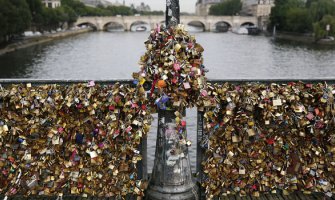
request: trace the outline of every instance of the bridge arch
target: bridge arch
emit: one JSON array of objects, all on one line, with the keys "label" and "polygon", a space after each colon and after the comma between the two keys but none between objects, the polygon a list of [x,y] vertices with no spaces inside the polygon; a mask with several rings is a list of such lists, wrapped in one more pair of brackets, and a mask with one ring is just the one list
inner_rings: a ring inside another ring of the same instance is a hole
[{"label": "bridge arch", "polygon": [[256,24],[252,22],[248,21],[241,23],[240,27],[241,25],[241,27],[246,26],[256,26]]},{"label": "bridge arch", "polygon": [[193,20],[195,21],[190,21],[186,24],[188,27],[188,29],[189,31],[202,32],[206,31],[206,26],[204,22],[197,20]]},{"label": "bridge arch", "polygon": [[93,24],[95,23],[87,22],[81,22],[75,26],[79,27],[88,26],[90,27],[95,31],[99,30],[98,29],[97,25]]},{"label": "bridge arch", "polygon": [[123,24],[113,21],[112,21],[105,23],[103,26],[103,30],[106,31],[125,31],[125,27],[126,28]]},{"label": "bridge arch", "polygon": [[128,29],[132,32],[143,31],[149,31],[151,30],[150,23],[145,21],[137,20],[139,21],[134,21],[134,22],[130,24],[130,28]]},{"label": "bridge arch", "polygon": [[225,32],[232,28],[232,24],[226,21],[220,20],[222,21],[218,21],[214,23],[213,28],[214,32]]},{"label": "bridge arch", "polygon": [[[155,27],[159,23],[164,21],[164,16],[112,16],[108,17],[79,17],[76,25],[88,25],[100,31],[104,29],[104,25],[110,22],[116,22],[123,25],[126,31],[135,31],[131,30],[131,26],[133,26],[139,22],[143,22],[147,27],[147,31]],[[186,26],[190,23],[197,22],[201,32],[202,28],[200,27],[205,27],[205,31],[215,30],[214,24],[218,23],[218,22],[222,21],[226,22],[230,24],[232,28],[237,28],[243,25],[254,25],[258,26],[258,22],[257,17],[235,16],[183,16],[181,19],[182,24]]]}]

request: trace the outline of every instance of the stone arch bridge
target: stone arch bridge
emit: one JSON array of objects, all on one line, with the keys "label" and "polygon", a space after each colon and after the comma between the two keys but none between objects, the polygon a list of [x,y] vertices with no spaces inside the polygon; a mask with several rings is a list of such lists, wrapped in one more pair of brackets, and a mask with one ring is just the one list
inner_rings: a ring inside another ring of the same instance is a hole
[{"label": "stone arch bridge", "polygon": [[[112,16],[108,17],[79,17],[75,25],[79,26],[84,24],[92,26],[98,30],[101,31],[106,29],[108,25],[113,24],[123,28],[126,31],[130,31],[132,26],[140,23],[149,25],[151,29],[155,27],[157,23],[158,24],[165,23],[165,16]],[[219,23],[223,23],[232,28],[237,28],[243,25],[249,24],[257,26],[258,22],[257,17],[249,16],[181,16],[181,23],[185,25],[191,24],[195,24],[197,26],[201,26],[204,31],[212,31],[216,29],[216,27]]]}]

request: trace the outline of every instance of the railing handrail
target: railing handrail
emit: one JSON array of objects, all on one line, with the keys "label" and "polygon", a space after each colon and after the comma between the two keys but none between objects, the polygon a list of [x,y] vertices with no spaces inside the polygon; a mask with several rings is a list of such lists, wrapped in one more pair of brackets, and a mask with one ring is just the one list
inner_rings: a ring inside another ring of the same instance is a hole
[{"label": "railing handrail", "polygon": [[96,80],[90,79],[92,80],[86,79],[81,80],[79,79],[0,79],[0,84],[10,84],[29,83],[48,84],[61,84],[68,83],[66,84],[77,83],[83,83],[93,81],[96,83],[104,84],[117,83],[117,82],[122,83],[133,83],[134,80],[132,79],[115,79],[103,80],[105,79],[100,80]]},{"label": "railing handrail", "polygon": [[[12,84],[27,83],[50,84],[56,84],[61,83],[59,84],[69,83],[67,84],[76,83],[83,83],[91,81],[93,81],[96,83],[104,84],[117,83],[117,82],[122,83],[132,83],[136,80],[132,79],[103,79],[99,80],[89,79],[18,79],[14,78],[16,79],[0,79],[0,84]],[[300,82],[298,81],[309,83],[325,82],[330,83],[335,83],[335,77],[333,78],[304,78],[300,79],[292,78],[286,78],[264,79],[243,79],[245,78],[239,79],[208,79],[207,82],[212,83],[227,83],[225,82],[234,83],[279,83]]]}]

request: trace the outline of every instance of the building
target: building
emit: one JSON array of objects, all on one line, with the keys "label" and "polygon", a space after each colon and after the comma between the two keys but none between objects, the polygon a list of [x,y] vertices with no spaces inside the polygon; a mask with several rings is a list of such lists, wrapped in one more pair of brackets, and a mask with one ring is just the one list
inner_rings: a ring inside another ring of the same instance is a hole
[{"label": "building", "polygon": [[262,17],[269,16],[271,12],[271,8],[274,6],[274,2],[271,0],[243,0],[242,3],[243,1],[242,9],[240,14],[246,16],[253,16]]},{"label": "building", "polygon": [[46,7],[51,8],[56,8],[61,6],[61,0],[42,0],[42,2]]},{"label": "building", "polygon": [[139,6],[136,7],[136,10],[140,12],[150,12],[151,10],[150,6],[145,4],[145,3],[142,2]]},{"label": "building", "polygon": [[209,11],[209,9],[212,5],[217,4],[223,2],[223,0],[198,0],[196,4],[196,15],[200,16],[204,16],[208,15]]},{"label": "building", "polygon": [[[240,15],[249,16],[256,16],[258,17],[269,16],[271,12],[271,7],[275,6],[273,0],[241,0],[242,2],[242,9],[240,13]],[[205,16],[209,14],[209,10],[211,6],[220,3],[224,1],[225,0],[199,0],[196,4],[196,15],[201,16]]]}]

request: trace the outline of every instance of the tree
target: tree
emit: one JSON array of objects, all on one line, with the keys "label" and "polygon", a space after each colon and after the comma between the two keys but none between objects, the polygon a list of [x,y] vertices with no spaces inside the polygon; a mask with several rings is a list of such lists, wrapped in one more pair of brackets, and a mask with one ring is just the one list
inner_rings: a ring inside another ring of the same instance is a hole
[{"label": "tree", "polygon": [[77,1],[69,0],[65,0],[63,5],[54,9],[47,8],[42,4],[41,0],[26,0],[29,6],[32,17],[32,25],[31,29],[36,31],[36,29],[41,32],[45,30],[49,30],[56,29],[60,27],[65,27],[63,26],[67,23],[69,25],[73,24],[77,19],[78,17],[74,10],[68,5],[74,6],[78,6],[79,9],[81,7],[77,5],[83,5],[83,4]]},{"label": "tree", "polygon": [[64,20],[65,20],[62,12],[61,9],[45,8],[44,7],[43,16],[43,30],[47,30],[50,31],[55,30],[61,26]]},{"label": "tree", "polygon": [[306,3],[306,7],[309,8],[313,2],[318,2],[318,0],[307,0]]},{"label": "tree", "polygon": [[58,7],[54,9],[56,17],[56,19],[58,22],[58,26],[63,28],[65,23],[67,23],[69,19],[68,12],[67,14],[64,8],[65,7]]},{"label": "tree", "polygon": [[[4,16],[0,11],[0,28],[1,26],[0,33],[0,43],[4,41],[5,39],[4,37],[6,36],[8,29],[7,31],[8,27],[7,20],[6,16]],[[1,2],[0,5],[1,7]]]},{"label": "tree", "polygon": [[12,1],[4,0],[0,0],[0,15],[2,19],[0,20],[3,27],[1,27],[0,36],[6,40],[10,39],[15,35],[19,35],[23,33],[24,31],[30,27],[31,20],[31,16],[28,4],[25,0],[10,0]]},{"label": "tree", "polygon": [[[273,7],[270,17],[270,24],[269,28],[276,26],[278,30],[293,32],[303,33],[310,32],[308,33],[314,32],[315,38],[317,40],[326,37],[328,34],[335,37],[335,2],[332,0],[308,0],[305,2],[301,0],[275,0],[275,7]],[[326,31],[327,24],[330,26],[330,30]]]},{"label": "tree", "polygon": [[[139,14],[144,15],[164,15],[164,11],[143,11],[139,12]],[[185,16],[185,13],[180,13],[183,15],[184,14]]]},{"label": "tree", "polygon": [[63,6],[67,6],[73,9],[73,10],[76,14],[78,16],[82,16],[86,14],[87,12],[87,7],[81,2],[77,0],[61,0],[61,2]]},{"label": "tree", "polygon": [[118,15],[127,15],[125,16],[133,15],[134,13],[131,7],[123,6],[108,6],[106,9],[110,11],[113,16]]},{"label": "tree", "polygon": [[286,20],[286,27],[284,27],[284,30],[291,31],[291,32],[304,33],[311,32],[312,30],[312,24],[308,9],[304,8],[292,8],[287,11]]},{"label": "tree", "polygon": [[43,12],[44,6],[41,1],[42,0],[26,0],[29,6],[32,17],[32,30],[36,30],[36,29],[40,31],[43,29]]},{"label": "tree", "polygon": [[42,13],[43,12],[43,8],[44,6],[41,1],[42,0],[26,0],[26,1],[29,6],[30,11],[32,15],[33,16],[39,13]]},{"label": "tree", "polygon": [[[327,15],[323,17],[322,20],[318,22],[313,24],[313,27],[315,35],[315,39],[317,40],[323,38],[324,38],[328,35],[329,36],[335,36],[335,17],[330,15]],[[330,29],[328,32],[326,29],[327,25],[329,25]]]},{"label": "tree", "polygon": [[9,2],[8,2],[4,0],[0,0],[0,28],[1,26],[0,33],[0,39],[1,41],[4,40],[6,35],[7,35],[9,26],[8,21],[8,15],[7,13],[10,6]]},{"label": "tree", "polygon": [[209,14],[212,15],[234,15],[238,14],[241,10],[242,8],[242,4],[241,0],[228,0],[221,3],[214,5],[213,4],[210,8]]},{"label": "tree", "polygon": [[66,5],[64,6],[63,7],[65,12],[67,13],[68,17],[67,22],[69,26],[70,26],[77,21],[78,17],[78,16],[72,8]]},{"label": "tree", "polygon": [[29,7],[25,0],[12,0],[10,1],[14,8],[11,9],[10,17],[8,18],[11,23],[9,24],[11,28],[11,33],[14,34],[20,34],[30,27],[31,21],[31,16],[30,12]]},{"label": "tree", "polygon": [[332,0],[317,0],[319,1],[315,1],[311,2],[309,9],[311,15],[314,22],[317,22],[323,19],[323,17],[327,15],[331,15],[335,16],[335,2]]},{"label": "tree", "polygon": [[300,11],[295,11],[291,9],[294,9],[305,8],[305,2],[302,0],[275,0],[275,5],[271,10],[269,27],[267,27],[271,30],[275,25],[278,31],[279,30],[286,31],[290,31],[290,30],[287,23],[291,21],[293,19],[288,19],[288,15],[289,11],[291,12],[290,16],[296,15],[294,14],[298,15],[298,12],[302,12]]},{"label": "tree", "polygon": [[[0,0],[0,42],[6,40],[13,38],[13,36],[22,34],[25,31],[29,29],[42,31],[47,30],[54,30],[60,27],[63,27],[66,23],[72,25],[77,19],[77,15],[74,10],[70,6],[66,5],[59,7],[55,9],[47,8],[42,4],[41,0]],[[72,0],[64,0],[73,6],[77,6],[78,5],[77,9],[86,8],[83,4],[78,1]]]}]

